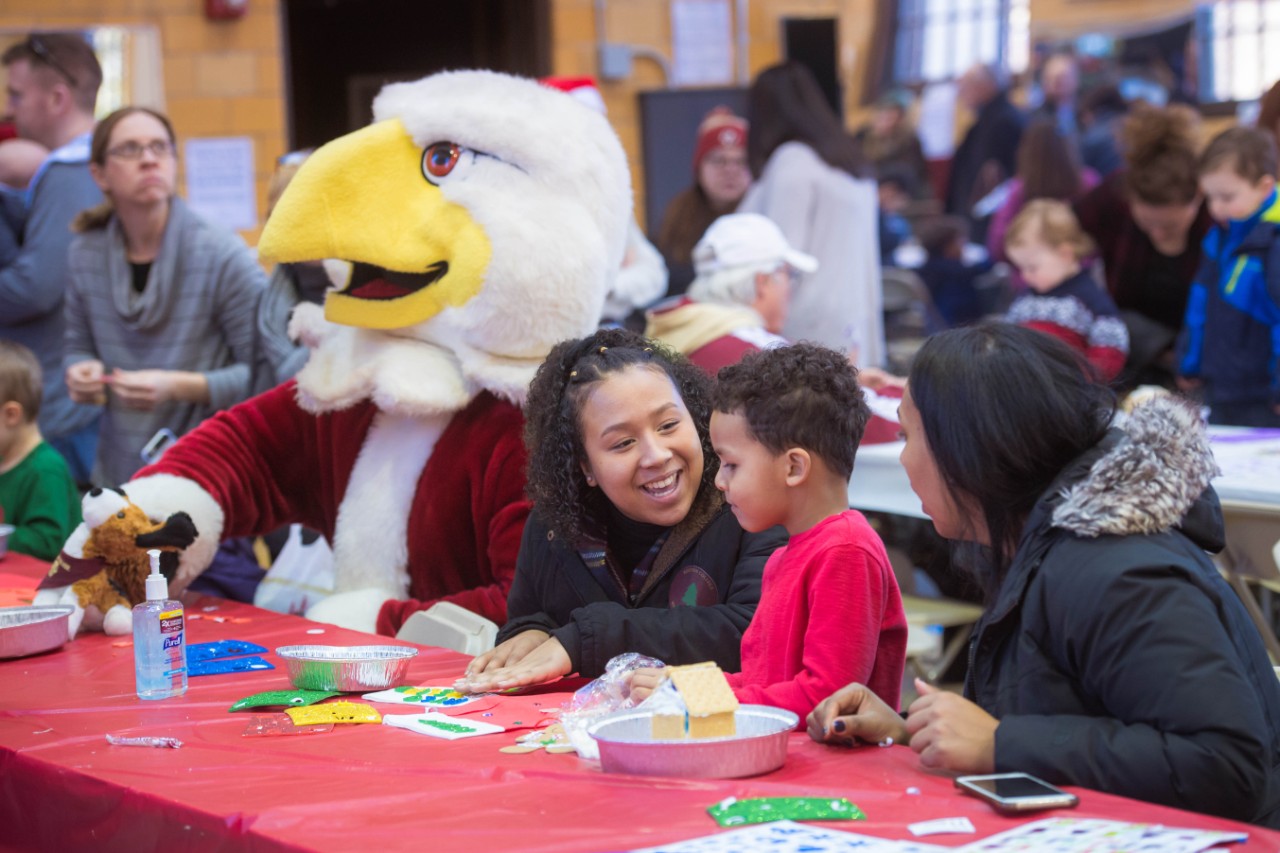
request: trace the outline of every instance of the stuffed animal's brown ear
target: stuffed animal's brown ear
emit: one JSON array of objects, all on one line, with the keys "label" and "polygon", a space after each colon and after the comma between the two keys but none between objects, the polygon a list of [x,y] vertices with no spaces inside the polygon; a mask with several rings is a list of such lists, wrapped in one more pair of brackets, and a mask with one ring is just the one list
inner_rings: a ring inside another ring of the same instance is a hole
[{"label": "stuffed animal's brown ear", "polygon": [[135,544],[140,548],[167,548],[185,549],[195,540],[198,534],[194,523],[188,514],[184,512],[177,512],[170,516],[159,529],[146,534],[140,534],[135,537]]}]

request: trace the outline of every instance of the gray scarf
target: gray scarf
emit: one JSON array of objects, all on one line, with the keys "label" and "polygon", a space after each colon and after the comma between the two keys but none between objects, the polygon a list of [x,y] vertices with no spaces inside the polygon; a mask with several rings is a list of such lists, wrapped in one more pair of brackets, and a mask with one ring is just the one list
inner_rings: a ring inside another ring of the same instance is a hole
[{"label": "gray scarf", "polygon": [[[162,328],[169,323],[171,313],[178,301],[172,296],[183,280],[181,249],[188,231],[200,227],[200,222],[181,199],[175,196],[170,199],[169,213],[159,251],[149,270],[146,287],[140,294],[133,288],[131,271],[126,252],[108,252],[108,275],[112,302],[122,322],[132,331],[147,331]],[[106,227],[109,244],[127,246],[118,214],[111,217]]]}]

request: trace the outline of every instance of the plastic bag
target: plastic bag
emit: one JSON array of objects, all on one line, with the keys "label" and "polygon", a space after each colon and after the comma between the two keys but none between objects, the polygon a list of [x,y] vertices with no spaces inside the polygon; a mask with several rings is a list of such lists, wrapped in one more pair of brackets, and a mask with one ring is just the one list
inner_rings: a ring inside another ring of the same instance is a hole
[{"label": "plastic bag", "polygon": [[311,606],[333,593],[335,575],[332,551],[323,537],[318,537],[308,545],[303,538],[301,525],[295,524],[290,527],[288,539],[255,592],[253,603],[260,608],[302,616]]},{"label": "plastic bag", "polygon": [[598,744],[587,733],[587,728],[596,721],[610,714],[636,706],[630,696],[630,673],[641,668],[662,668],[666,665],[659,660],[636,653],[625,653],[610,660],[603,675],[578,690],[564,707],[560,719],[571,743],[582,758],[599,760]]}]

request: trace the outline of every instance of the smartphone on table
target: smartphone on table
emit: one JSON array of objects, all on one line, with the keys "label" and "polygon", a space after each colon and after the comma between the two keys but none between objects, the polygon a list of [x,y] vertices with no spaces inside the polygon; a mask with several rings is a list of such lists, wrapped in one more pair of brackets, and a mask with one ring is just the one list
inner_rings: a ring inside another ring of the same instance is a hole
[{"label": "smartphone on table", "polygon": [[955,779],[955,784],[962,792],[985,800],[1001,813],[1016,814],[1045,809],[1075,807],[1079,801],[1078,797],[1029,774],[1015,772],[995,774],[962,776]]}]

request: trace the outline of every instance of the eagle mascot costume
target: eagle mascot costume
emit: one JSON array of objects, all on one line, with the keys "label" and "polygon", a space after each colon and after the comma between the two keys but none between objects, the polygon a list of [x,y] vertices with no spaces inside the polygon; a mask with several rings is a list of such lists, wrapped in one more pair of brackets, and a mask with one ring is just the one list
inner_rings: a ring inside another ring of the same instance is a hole
[{"label": "eagle mascot costume", "polygon": [[[525,496],[521,404],[535,370],[555,342],[587,334],[597,326],[606,292],[621,265],[631,209],[630,180],[623,148],[604,118],[565,93],[527,79],[481,71],[458,71],[386,86],[374,100],[372,125],[321,146],[304,164],[276,206],[259,242],[260,255],[277,263],[325,259],[335,282],[322,305],[296,308],[289,331],[312,349],[306,365],[293,380],[208,420],[122,488],[154,520],[185,510],[194,522],[199,537],[183,552],[171,590],[175,595],[209,564],[221,538],[260,534],[296,522],[323,532],[334,547],[335,593],[308,610],[308,618],[393,635],[409,614],[447,600],[502,624],[521,534],[530,508]],[[43,600],[57,600],[57,588],[42,590]],[[73,557],[78,536],[66,544]]]}]

